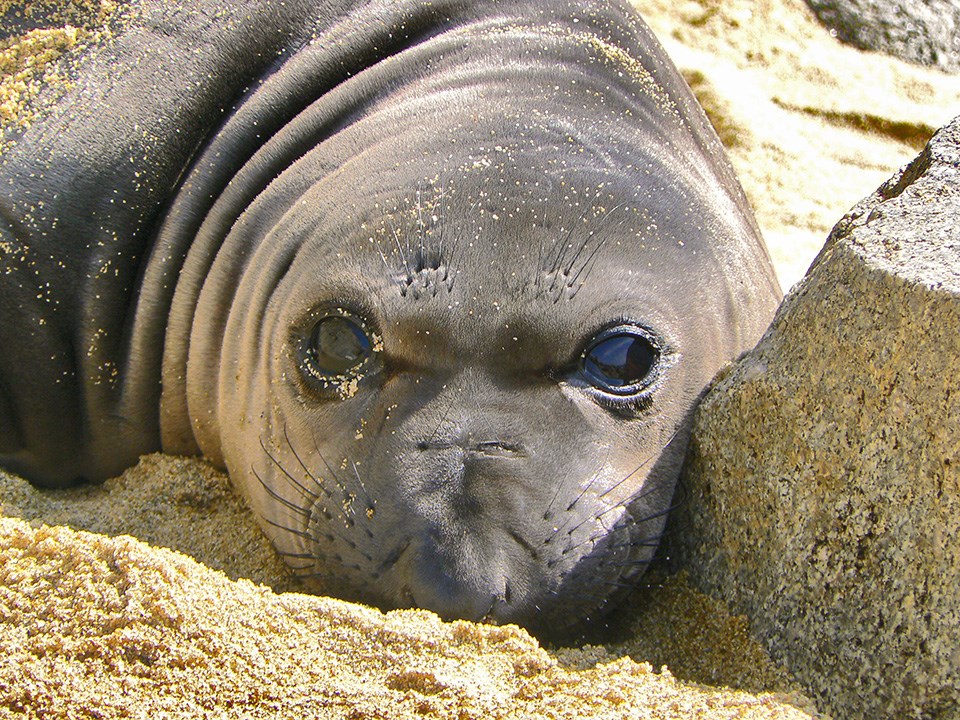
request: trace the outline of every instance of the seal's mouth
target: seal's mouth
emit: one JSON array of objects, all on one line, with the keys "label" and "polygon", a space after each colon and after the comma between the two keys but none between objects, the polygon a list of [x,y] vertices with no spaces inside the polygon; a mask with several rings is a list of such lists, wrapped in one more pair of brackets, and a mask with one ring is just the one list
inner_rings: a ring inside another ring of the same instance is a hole
[{"label": "seal's mouth", "polygon": [[497,533],[499,539],[474,537],[453,539],[436,527],[407,537],[389,552],[377,569],[378,582],[376,591],[381,597],[371,599],[382,607],[404,608],[415,607],[433,611],[445,620],[463,619],[494,624],[517,623],[530,627],[535,624],[537,614],[556,598],[560,577],[551,571],[544,573],[546,565],[531,540],[517,530],[507,529]]}]

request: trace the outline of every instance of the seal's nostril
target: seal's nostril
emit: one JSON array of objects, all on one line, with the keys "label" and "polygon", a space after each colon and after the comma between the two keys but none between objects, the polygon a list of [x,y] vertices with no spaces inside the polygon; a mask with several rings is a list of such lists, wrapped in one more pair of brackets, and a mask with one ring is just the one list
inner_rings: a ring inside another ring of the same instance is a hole
[{"label": "seal's nostril", "polygon": [[497,457],[524,456],[523,448],[520,444],[497,440],[477,441],[466,440],[442,440],[438,441],[424,440],[419,441],[414,445],[418,451],[441,451],[455,449],[461,449],[476,454]]},{"label": "seal's nostril", "polygon": [[477,442],[468,449],[473,452],[490,456],[515,456],[523,454],[522,447],[517,444],[494,440],[488,441]]}]

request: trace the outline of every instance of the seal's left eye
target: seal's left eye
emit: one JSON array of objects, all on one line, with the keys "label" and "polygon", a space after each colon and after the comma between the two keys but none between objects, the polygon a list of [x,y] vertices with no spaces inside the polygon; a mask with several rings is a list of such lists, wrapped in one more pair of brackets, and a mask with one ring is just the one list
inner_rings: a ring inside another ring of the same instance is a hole
[{"label": "seal's left eye", "polygon": [[652,378],[660,357],[658,348],[648,337],[632,329],[625,328],[603,333],[588,346],[581,359],[581,368],[588,381],[599,389],[612,394],[623,395],[635,393],[648,385]]},{"label": "seal's left eye", "polygon": [[372,353],[372,343],[366,331],[359,323],[348,317],[336,315],[323,318],[317,322],[311,334],[307,351],[308,358],[314,369],[322,375],[333,377],[344,376],[356,372]]}]

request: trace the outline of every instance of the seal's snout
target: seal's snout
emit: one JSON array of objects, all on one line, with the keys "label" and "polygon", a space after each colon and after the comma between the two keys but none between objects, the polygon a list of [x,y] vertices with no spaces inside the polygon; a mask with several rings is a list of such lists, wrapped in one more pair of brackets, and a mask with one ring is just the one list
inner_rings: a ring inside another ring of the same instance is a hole
[{"label": "seal's snout", "polygon": [[466,619],[479,622],[493,619],[494,608],[502,602],[503,592],[486,587],[464,584],[446,576],[434,576],[425,577],[411,593],[415,606],[431,610],[445,620]]}]

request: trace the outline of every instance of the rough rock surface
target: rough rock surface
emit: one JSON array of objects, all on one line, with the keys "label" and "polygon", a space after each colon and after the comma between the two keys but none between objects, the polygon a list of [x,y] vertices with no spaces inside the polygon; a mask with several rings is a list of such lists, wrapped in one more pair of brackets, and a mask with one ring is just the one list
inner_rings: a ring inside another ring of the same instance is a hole
[{"label": "rough rock surface", "polygon": [[826,710],[842,718],[960,718],[960,454],[960,121],[959,117],[935,135],[923,154],[841,219],[805,280],[786,298],[766,336],[712,390],[699,410],[685,481],[690,492],[676,549],[698,583],[749,616],[754,630]]},{"label": "rough rock surface", "polygon": [[908,61],[937,67],[948,72],[960,72],[960,0],[806,0],[810,6],[824,24],[837,34],[839,38],[859,48],[885,52]]}]

